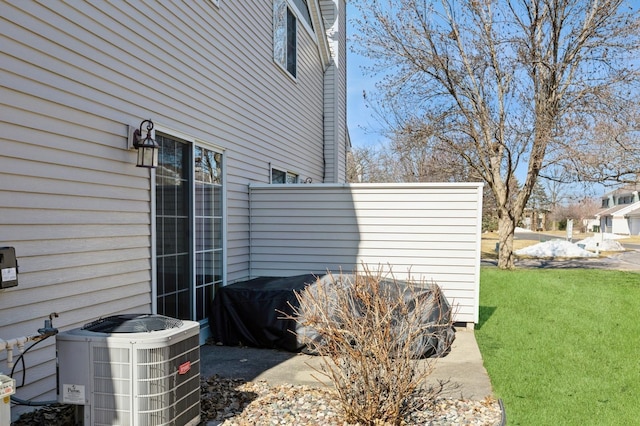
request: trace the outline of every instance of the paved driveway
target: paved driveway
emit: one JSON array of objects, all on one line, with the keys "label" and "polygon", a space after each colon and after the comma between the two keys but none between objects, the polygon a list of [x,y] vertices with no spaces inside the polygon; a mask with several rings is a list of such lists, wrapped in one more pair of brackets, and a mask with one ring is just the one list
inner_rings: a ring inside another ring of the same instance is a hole
[{"label": "paved driveway", "polygon": [[636,250],[628,250],[628,251],[617,253],[607,257],[589,258],[548,259],[520,259],[516,260],[516,267],[533,268],[566,269],[574,268],[595,269],[604,269],[634,271],[640,271],[640,251]]},{"label": "paved driveway", "polygon": [[[606,257],[590,258],[548,259],[516,259],[516,267],[529,268],[539,268],[562,269],[576,268],[595,269],[604,269],[634,271],[640,271],[640,244],[635,243],[629,244],[625,244],[623,239],[618,241],[625,247],[626,251],[612,254]],[[553,239],[562,239],[558,236],[539,233],[527,232],[515,233],[515,238],[519,240],[546,241]],[[482,265],[494,265],[498,262],[494,260],[483,260]]]}]

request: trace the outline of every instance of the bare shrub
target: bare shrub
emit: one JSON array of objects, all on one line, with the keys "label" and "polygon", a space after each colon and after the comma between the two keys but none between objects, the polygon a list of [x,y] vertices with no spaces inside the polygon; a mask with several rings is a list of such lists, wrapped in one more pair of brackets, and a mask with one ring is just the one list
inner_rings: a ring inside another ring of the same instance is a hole
[{"label": "bare shrub", "polygon": [[[416,401],[433,401],[442,390],[442,386],[424,387],[424,381],[432,372],[436,358],[448,352],[449,346],[453,339],[453,331],[451,310],[437,285],[384,279],[381,273],[371,273],[367,268],[362,274],[352,275],[326,276],[296,295],[299,305],[289,318],[298,322],[297,337],[312,351],[323,357],[322,373],[334,384],[347,421],[364,425],[401,424],[406,415],[416,408]],[[415,360],[429,355],[433,358]],[[420,398],[414,398],[419,391]]]}]

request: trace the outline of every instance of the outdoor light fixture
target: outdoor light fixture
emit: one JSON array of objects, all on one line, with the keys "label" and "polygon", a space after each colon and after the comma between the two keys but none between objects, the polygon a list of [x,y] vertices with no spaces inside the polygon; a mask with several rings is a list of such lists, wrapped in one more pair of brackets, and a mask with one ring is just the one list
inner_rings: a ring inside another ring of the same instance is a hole
[{"label": "outdoor light fixture", "polygon": [[[159,146],[152,137],[152,132],[154,125],[151,120],[144,120],[140,125],[139,129],[136,129],[133,134],[133,145],[137,150],[138,153],[137,158],[137,167],[156,168],[158,164],[158,160]],[[146,135],[143,140],[143,127],[146,123]]]}]

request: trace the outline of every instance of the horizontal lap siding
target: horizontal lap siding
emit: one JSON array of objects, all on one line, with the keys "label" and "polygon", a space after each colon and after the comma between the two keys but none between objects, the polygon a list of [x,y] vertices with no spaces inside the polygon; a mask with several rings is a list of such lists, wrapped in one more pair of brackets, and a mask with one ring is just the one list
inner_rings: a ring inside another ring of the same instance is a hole
[{"label": "horizontal lap siding", "polygon": [[341,183],[345,181],[346,171],[347,136],[346,109],[346,6],[345,0],[321,0],[320,3],[326,31],[329,38],[329,46],[333,56],[332,61],[327,70],[325,78],[325,104],[326,108],[325,119],[325,158],[326,164],[325,183]]},{"label": "horizontal lap siding", "polygon": [[[299,32],[298,79],[294,81],[272,61],[271,6],[270,2],[236,2],[217,8],[207,2],[164,2],[155,3],[154,11],[144,4],[123,2],[79,3],[68,6],[53,1],[43,5],[30,16],[30,11],[20,12],[20,4],[5,6],[13,13],[20,15],[21,27],[11,31],[13,40],[7,40],[9,56],[2,59],[7,63],[15,63],[7,85],[20,88],[30,94],[85,108],[99,108],[102,114],[128,123],[132,116],[150,116],[161,121],[163,125],[193,134],[199,140],[225,148],[227,162],[229,271],[230,277],[246,275],[248,254],[248,200],[246,185],[248,181],[268,182],[270,164],[296,171],[317,181],[322,177],[322,71],[315,43],[303,28]],[[71,113],[41,98],[38,104],[21,99],[6,108],[22,107],[10,121],[29,123],[46,119],[59,128],[56,146],[75,152],[75,144],[66,142],[76,126],[67,119],[81,120],[86,113],[76,108]],[[25,44],[39,47],[39,52],[31,57],[46,56],[41,66],[27,67],[19,58]],[[25,117],[29,110],[47,110],[41,117]],[[41,140],[51,139],[51,132],[42,132]],[[28,28],[38,28],[45,38]],[[149,111],[141,115],[138,104]],[[35,129],[27,129],[32,138]]]},{"label": "horizontal lap siding", "polygon": [[252,277],[334,272],[352,272],[363,263],[374,269],[381,267],[401,280],[410,276],[414,279],[432,281],[440,285],[451,302],[457,306],[457,321],[477,323],[480,247],[481,184],[416,184],[411,185],[301,185],[294,187],[283,185],[254,185],[250,186],[251,206],[251,273]]},{"label": "horizontal lap siding", "polygon": [[[126,126],[106,120],[99,115],[34,97],[29,88],[7,71],[0,69],[3,84],[7,83],[13,87],[0,87],[0,109],[11,114],[0,114],[0,144],[6,149],[0,159],[0,245],[15,247],[19,264],[18,287],[2,290],[0,297],[0,337],[6,339],[35,334],[49,314],[57,312],[54,325],[61,329],[76,327],[99,317],[122,312],[150,312],[150,202],[148,171],[134,168],[135,156],[121,148],[125,142]],[[54,339],[48,339],[26,356],[27,384],[17,392],[20,398],[55,399],[55,382]],[[16,106],[29,104],[29,98],[39,107],[17,111]],[[4,363],[5,353],[0,353],[0,363]],[[21,377],[19,364],[16,377]]]},{"label": "horizontal lap siding", "polygon": [[[347,58],[347,49],[344,47],[339,51],[339,59],[343,72],[339,81],[339,87],[338,92],[340,97],[338,101],[338,106],[340,110],[338,115],[339,123],[339,129],[340,133],[339,138],[338,170],[339,171],[338,182],[346,181],[347,171],[347,153],[351,148],[348,134],[347,111],[347,80],[346,76]],[[346,32],[347,24],[346,1],[340,0],[338,2],[340,10],[339,13],[341,22],[340,27],[345,29],[341,35],[343,45],[346,46]]]},{"label": "horizontal lap siding", "polygon": [[[82,108],[80,89],[77,96],[63,90],[64,86],[36,81],[48,73],[38,65],[12,57],[16,42],[1,35],[0,43],[3,47],[0,69],[0,139],[4,154],[0,158],[0,245],[15,247],[19,265],[18,286],[2,291],[0,299],[0,337],[6,339],[35,334],[50,314],[55,312],[60,316],[54,319],[54,325],[61,329],[76,327],[102,316],[123,312],[150,312],[150,200],[148,171],[134,168],[135,154],[123,149],[126,142],[126,125],[104,117],[98,109]],[[48,339],[27,355],[27,384],[17,392],[20,398],[55,399],[55,382],[54,339]],[[19,53],[26,58],[36,58],[35,46],[21,46]],[[11,24],[5,24],[13,38],[21,31]],[[5,362],[5,352],[0,354],[0,364]],[[14,15],[1,13],[7,20]],[[16,367],[18,377],[23,366]]]},{"label": "horizontal lap siding", "polygon": [[[292,79],[272,60],[272,5],[269,1],[207,2],[162,1],[154,2],[51,2],[3,1],[0,5],[0,244],[15,247],[20,264],[19,287],[0,291],[0,338],[6,339],[34,333],[52,311],[61,315],[53,323],[64,331],[100,317],[122,312],[149,312],[151,308],[151,215],[149,170],[135,168],[135,152],[126,150],[128,125],[136,125],[149,117],[160,127],[193,136],[194,140],[225,150],[227,200],[227,272],[230,280],[247,277],[249,261],[248,181],[269,182],[269,163],[322,180],[323,102],[323,72],[315,42],[303,29],[298,36],[298,78]],[[51,340],[29,352],[27,386],[17,391],[20,398],[54,398],[55,370]]]},{"label": "horizontal lap siding", "polygon": [[[113,186],[107,178],[99,182],[78,182],[73,179],[76,169],[73,153],[67,153],[64,159],[51,155],[47,162],[31,160],[54,147],[45,148],[22,141],[19,134],[10,131],[2,133],[1,140],[23,145],[22,155],[14,153],[12,157],[0,156],[0,245],[14,246],[19,263],[18,287],[3,290],[0,299],[0,336],[5,339],[34,334],[51,312],[59,313],[53,324],[62,329],[78,326],[102,316],[123,312],[150,312],[150,207],[149,192],[134,187],[148,185],[147,174],[128,163],[130,187]],[[27,356],[28,382],[19,392],[21,398],[55,399],[55,365],[52,339]],[[114,160],[103,159],[105,169]],[[4,362],[4,354],[0,354],[0,363]]]},{"label": "horizontal lap siding", "polygon": [[[296,172],[319,182],[323,174],[323,71],[316,43],[301,25],[298,32],[298,72],[295,80],[272,61],[272,4],[262,1],[222,3],[219,8],[208,2],[164,1],[151,5],[135,2],[78,2],[68,5],[53,1],[40,4],[4,4],[7,19],[20,23],[11,27],[3,44],[3,63],[7,71],[2,84],[28,95],[0,107],[7,122],[21,124],[32,139],[38,130],[42,146],[55,140],[55,147],[48,155],[62,155],[56,149],[68,150],[82,161],[89,160],[77,153],[77,145],[70,137],[97,137],[115,121],[127,125],[149,117],[166,128],[189,134],[199,141],[225,149],[227,173],[229,255],[228,273],[231,278],[245,276],[248,265],[247,217],[248,201],[246,186],[249,181],[268,182],[270,165]],[[97,110],[104,122],[95,129],[83,129],[77,124],[93,116]],[[51,130],[43,133],[29,124],[37,121],[46,122]],[[111,148],[123,159],[127,157],[120,148],[121,143]],[[114,136],[124,136],[127,129],[123,126]]]}]

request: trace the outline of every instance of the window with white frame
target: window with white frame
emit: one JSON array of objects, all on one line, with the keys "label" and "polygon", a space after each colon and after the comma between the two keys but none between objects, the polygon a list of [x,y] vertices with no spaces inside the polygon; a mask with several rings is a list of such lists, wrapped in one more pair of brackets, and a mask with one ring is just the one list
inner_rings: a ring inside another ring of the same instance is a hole
[{"label": "window with white frame", "polygon": [[284,68],[294,77],[296,77],[297,67],[297,18],[287,0],[274,0],[273,7],[273,39],[274,61]]},{"label": "window with white frame", "polygon": [[290,0],[291,4],[297,9],[299,15],[305,22],[309,28],[313,28],[313,27],[309,10],[306,0]]},{"label": "window with white frame", "polygon": [[299,175],[295,173],[280,170],[273,168],[271,170],[271,184],[294,184],[299,182]]}]

